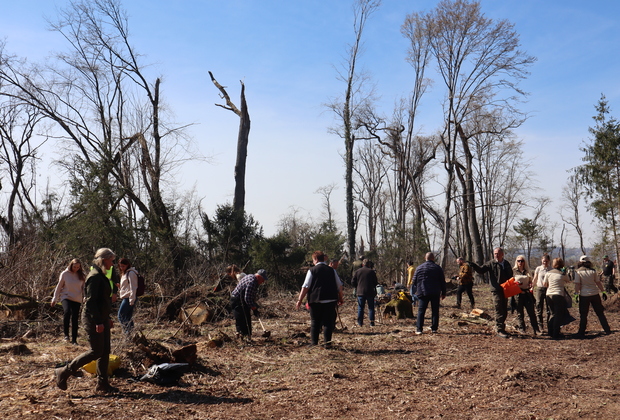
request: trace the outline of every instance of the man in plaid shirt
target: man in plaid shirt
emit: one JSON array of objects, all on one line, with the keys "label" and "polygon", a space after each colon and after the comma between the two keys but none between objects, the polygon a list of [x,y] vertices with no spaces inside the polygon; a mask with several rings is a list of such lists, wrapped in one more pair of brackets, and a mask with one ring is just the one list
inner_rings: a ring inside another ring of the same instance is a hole
[{"label": "man in plaid shirt", "polygon": [[231,294],[231,304],[236,323],[237,333],[244,338],[251,339],[252,332],[251,317],[251,311],[253,311],[255,316],[258,317],[258,306],[256,303],[256,297],[259,285],[263,284],[267,279],[267,273],[264,269],[260,269],[256,274],[247,275],[241,279],[236,287]]}]

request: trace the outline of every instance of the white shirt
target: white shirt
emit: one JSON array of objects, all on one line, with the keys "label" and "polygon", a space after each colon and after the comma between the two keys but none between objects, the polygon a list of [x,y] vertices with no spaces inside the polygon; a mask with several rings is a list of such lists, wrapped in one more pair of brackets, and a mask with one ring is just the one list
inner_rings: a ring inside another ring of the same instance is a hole
[{"label": "white shirt", "polygon": [[536,268],[534,277],[535,281],[535,282],[534,286],[539,287],[544,287],[543,284],[546,273],[552,269],[550,266],[546,267],[543,265],[541,265]]},{"label": "white shirt", "polygon": [[59,281],[55,289],[52,301],[52,303],[60,302],[65,299],[76,302],[82,303],[85,282],[80,279],[77,273],[72,272],[66,269],[59,275]]}]

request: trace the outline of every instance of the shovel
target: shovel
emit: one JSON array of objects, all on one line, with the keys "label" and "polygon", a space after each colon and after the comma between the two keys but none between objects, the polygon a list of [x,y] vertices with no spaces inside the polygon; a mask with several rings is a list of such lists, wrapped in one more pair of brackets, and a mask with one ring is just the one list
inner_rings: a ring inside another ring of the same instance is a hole
[{"label": "shovel", "polygon": [[346,331],[347,330],[347,326],[345,326],[341,319],[340,314],[338,308],[338,306],[336,306],[336,310],[338,318],[339,321],[341,325],[341,329],[342,331]]},{"label": "shovel", "polygon": [[262,337],[267,338],[269,338],[271,335],[271,331],[267,331],[264,326],[261,319],[259,318],[258,317],[259,324],[260,322],[261,327],[263,330]]}]

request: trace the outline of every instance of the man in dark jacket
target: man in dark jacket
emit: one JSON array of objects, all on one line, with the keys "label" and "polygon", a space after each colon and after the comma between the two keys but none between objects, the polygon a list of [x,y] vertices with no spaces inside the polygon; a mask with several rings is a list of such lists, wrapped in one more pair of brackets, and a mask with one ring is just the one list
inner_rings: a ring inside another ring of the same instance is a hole
[{"label": "man in dark jacket", "polygon": [[314,266],[308,270],[305,280],[300,292],[296,306],[297,310],[301,307],[304,299],[307,295],[311,321],[311,341],[312,345],[318,345],[319,336],[322,328],[325,344],[325,348],[331,348],[332,335],[335,327],[336,315],[336,304],[343,304],[342,283],[335,270],[324,262],[325,256],[322,251],[316,251],[312,254]]},{"label": "man in dark jacket", "polygon": [[417,267],[413,277],[413,284],[416,288],[416,294],[419,299],[419,303],[416,324],[416,335],[422,334],[425,314],[427,308],[430,302],[432,311],[431,320],[431,333],[438,333],[440,299],[442,301],[446,295],[446,285],[444,273],[442,268],[434,262],[435,256],[431,251],[425,254],[425,262]]},{"label": "man in dark jacket", "polygon": [[496,328],[498,336],[504,338],[509,338],[505,330],[505,323],[507,316],[507,300],[504,296],[504,292],[501,285],[513,277],[513,271],[510,263],[504,259],[504,252],[502,248],[498,247],[494,249],[494,259],[480,266],[469,261],[470,266],[479,274],[488,273],[488,277],[494,302],[496,317]]},{"label": "man in dark jacket", "polygon": [[378,285],[378,281],[373,262],[369,260],[365,259],[362,267],[355,271],[352,280],[352,286],[356,288],[356,292],[358,307],[357,323],[360,327],[363,326],[364,312],[365,303],[368,305],[368,314],[371,327],[375,325],[375,298],[377,294],[376,287]]}]

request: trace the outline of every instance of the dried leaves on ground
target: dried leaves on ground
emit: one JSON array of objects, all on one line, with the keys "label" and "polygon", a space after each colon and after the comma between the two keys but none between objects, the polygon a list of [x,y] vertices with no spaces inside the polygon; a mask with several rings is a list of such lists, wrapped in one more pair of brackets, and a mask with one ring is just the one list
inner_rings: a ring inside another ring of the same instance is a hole
[{"label": "dried leaves on ground", "polygon": [[[271,336],[261,337],[262,330],[258,321],[254,325],[255,339],[249,344],[235,338],[233,321],[229,319],[203,324],[188,335],[184,330],[174,336],[180,325],[178,321],[154,324],[145,316],[149,311],[138,311],[136,322],[146,341],[125,340],[116,329],[113,335],[113,350],[124,362],[110,382],[121,390],[117,394],[99,395],[94,392],[95,380],[87,374],[80,378],[70,378],[67,392],[56,389],[52,375],[53,369],[86,349],[84,337],[79,337],[79,347],[63,342],[56,327],[37,326],[37,334],[7,334],[16,328],[4,327],[0,351],[0,410],[6,419],[84,419],[101,418],[126,419],[324,419],[328,418],[485,419],[620,419],[618,357],[620,341],[620,301],[613,295],[607,302],[607,315],[614,333],[604,336],[595,314],[590,312],[587,338],[580,340],[569,337],[576,332],[578,320],[563,328],[567,338],[558,341],[509,328],[511,339],[501,339],[493,333],[492,320],[466,316],[468,312],[453,308],[455,298],[450,296],[442,302],[439,334],[415,335],[415,319],[379,318],[376,327],[355,327],[355,303],[351,299],[342,307],[332,350],[309,346],[309,316],[307,311],[294,311],[295,298],[291,295],[262,301],[262,321]],[[190,353],[191,368],[175,385],[166,387],[138,380],[152,362],[147,353],[174,361],[173,352]],[[475,287],[477,306],[487,314],[493,314],[487,286]],[[516,315],[509,316],[509,325],[516,325]],[[571,313],[578,318],[578,309],[572,308]]]}]

